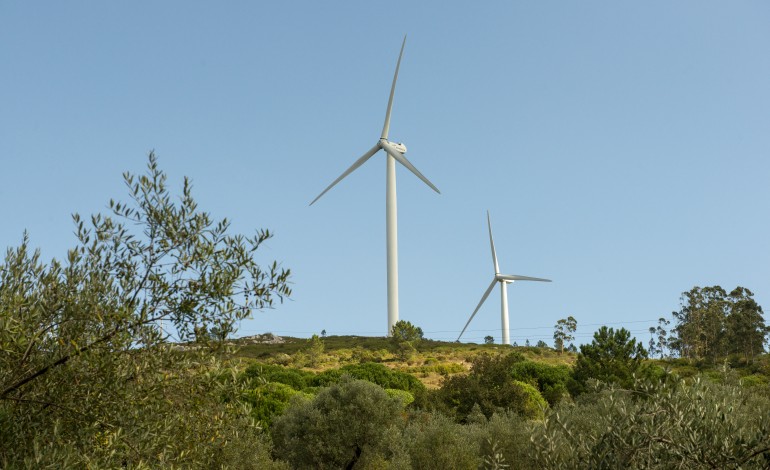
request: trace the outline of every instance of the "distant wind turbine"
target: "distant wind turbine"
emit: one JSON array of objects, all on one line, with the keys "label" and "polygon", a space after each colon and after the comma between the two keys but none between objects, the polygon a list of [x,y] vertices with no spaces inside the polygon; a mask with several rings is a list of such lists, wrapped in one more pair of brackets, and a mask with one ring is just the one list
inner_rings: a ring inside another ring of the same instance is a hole
[{"label": "distant wind turbine", "polygon": [[399,318],[398,297],[397,209],[395,163],[397,161],[408,169],[432,189],[438,193],[441,193],[404,155],[407,150],[405,144],[388,141],[388,136],[394,95],[400,64],[406,41],[405,35],[401,48],[391,88],[384,124],[380,138],[377,143],[354,163],[315,198],[310,204],[314,203],[339,182],[363,164],[380,150],[384,150],[386,154],[386,238],[387,262],[388,337],[391,333],[393,327]]},{"label": "distant wind turbine", "polygon": [[509,317],[507,297],[507,284],[517,281],[533,281],[550,282],[552,280],[525,276],[500,274],[500,270],[493,240],[489,211],[487,211],[489,234],[493,262],[495,273],[493,280],[479,302],[459,336],[457,342],[465,331],[474,317],[493,289],[496,283],[500,282],[501,297],[502,344],[510,344],[509,329]]}]

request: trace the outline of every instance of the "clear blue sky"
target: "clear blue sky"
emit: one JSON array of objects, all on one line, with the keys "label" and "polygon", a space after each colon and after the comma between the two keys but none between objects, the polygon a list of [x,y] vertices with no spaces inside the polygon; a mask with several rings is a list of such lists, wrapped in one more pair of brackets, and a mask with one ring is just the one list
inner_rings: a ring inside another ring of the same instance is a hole
[{"label": "clear blue sky", "polygon": [[[142,172],[151,149],[178,188],[184,174],[192,178],[199,205],[244,233],[263,226],[276,232],[259,257],[278,260],[293,270],[293,299],[242,324],[239,335],[267,332],[305,337],[324,329],[330,334],[384,335],[386,329],[384,159],[380,153],[309,208],[308,203],[378,139],[402,35],[409,34],[395,98],[390,137],[409,146],[408,158],[443,192],[438,196],[402,167],[398,171],[401,318],[421,326],[429,338],[454,340],[493,276],[484,213],[490,209],[502,272],[552,278],[553,284],[519,282],[509,287],[512,341],[551,339],[554,322],[571,314],[579,321],[579,342],[587,341],[598,325],[625,326],[646,342],[648,326],[679,307],[679,294],[696,285],[746,286],[770,310],[770,266],[768,204],[770,197],[770,4],[763,1],[696,1],[467,2],[84,2],[1,2],[0,16],[0,247],[18,245],[25,229],[46,258],[63,256],[75,242],[70,214],[104,211],[110,198],[125,198],[122,171]],[[464,339],[479,341],[488,333],[500,340],[499,297],[495,292],[476,317]]]}]

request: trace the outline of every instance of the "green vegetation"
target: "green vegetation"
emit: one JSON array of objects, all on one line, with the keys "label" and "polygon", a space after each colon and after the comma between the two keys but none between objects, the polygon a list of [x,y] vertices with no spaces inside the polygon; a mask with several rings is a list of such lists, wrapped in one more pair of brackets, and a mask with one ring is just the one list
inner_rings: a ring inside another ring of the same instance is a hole
[{"label": "green vegetation", "polygon": [[[770,357],[765,352],[767,327],[752,292],[740,286],[729,293],[717,286],[685,291],[672,323],[663,318],[651,329],[650,352],[660,359],[649,359],[647,350],[626,330],[601,327],[576,355],[566,343],[572,341],[577,322],[572,316],[556,322],[556,350],[539,341],[537,347],[497,345],[488,339],[482,345],[439,342],[424,338],[420,327],[399,321],[388,338],[314,335],[309,339],[279,338],[271,334],[228,341],[239,319],[290,294],[289,273],[274,263],[265,270],[254,261],[254,252],[272,235],[265,229],[252,238],[228,234],[228,221],[216,222],[198,210],[186,180],[179,202],[173,202],[153,154],[145,176],[124,175],[132,198],[128,204],[110,202],[111,216],[93,215],[90,225],[74,215],[78,244],[63,261],[42,262],[25,237],[20,247],[9,250],[0,267],[0,468],[250,468],[463,469],[496,468],[549,469],[598,468],[658,469],[679,468],[761,469],[770,467]],[[160,321],[172,326],[186,342],[170,345]]]},{"label": "green vegetation", "polygon": [[276,454],[290,463],[293,468],[309,468],[328,469],[351,468],[360,460],[364,462],[384,453],[388,449],[387,430],[401,419],[400,411],[403,405],[401,400],[390,396],[380,387],[367,381],[345,378],[341,381],[322,390],[311,400],[295,401],[293,406],[277,419],[272,429]]},{"label": "green vegetation", "polygon": [[535,430],[533,441],[537,447],[533,460],[539,468],[671,468],[706,469],[766,468],[770,463],[770,428],[767,421],[770,404],[767,394],[751,394],[748,389],[732,384],[717,384],[701,380],[689,383],[670,377],[655,383],[636,382],[633,391],[622,389],[603,389],[589,394],[574,405],[559,408],[544,424]]},{"label": "green vegetation", "polygon": [[555,326],[554,336],[555,346],[562,354],[564,352],[565,344],[574,340],[574,334],[577,328],[577,322],[575,318],[569,315],[567,318],[558,320]]},{"label": "green vegetation", "polygon": [[415,326],[408,321],[400,320],[394,324],[390,335],[394,351],[402,361],[408,361],[416,351],[416,346],[423,338],[423,332],[421,328]]},{"label": "green vegetation", "polygon": [[623,328],[616,330],[603,326],[595,333],[591,344],[581,345],[580,350],[573,374],[574,380],[571,384],[571,393],[576,396],[584,391],[589,380],[595,380],[628,388],[633,384],[635,375],[645,373],[647,353],[644,348],[631,337],[629,332]]},{"label": "green vegetation", "polygon": [[[78,244],[61,261],[41,262],[39,253],[30,249],[26,234],[19,248],[9,249],[0,267],[0,468],[59,468],[174,467],[236,465],[246,468],[267,465],[269,449],[239,398],[239,385],[222,373],[228,372],[219,359],[222,346],[208,335],[195,334],[209,329],[228,330],[252,310],[272,306],[274,299],[289,295],[288,272],[274,263],[266,270],[254,261],[254,253],[271,235],[266,229],[251,237],[228,234],[229,221],[216,221],[198,209],[185,178],[181,199],[173,198],[166,187],[166,176],[151,153],[145,176],[124,175],[130,198],[128,203],[110,201],[111,215],[93,215],[88,225],[78,214],[73,216]],[[181,349],[165,343],[162,320],[184,338],[198,337],[197,349]],[[239,455],[246,448],[255,454],[249,462],[241,462]]]},{"label": "green vegetation", "polygon": [[714,363],[720,358],[732,354],[739,354],[747,361],[751,361],[758,354],[763,353],[766,336],[770,331],[764,321],[762,308],[756,302],[751,291],[739,286],[729,293],[719,286],[701,288],[697,286],[682,294],[681,309],[673,314],[678,323],[674,329],[676,336],[668,341],[668,345],[681,356],[694,359],[701,359]]}]

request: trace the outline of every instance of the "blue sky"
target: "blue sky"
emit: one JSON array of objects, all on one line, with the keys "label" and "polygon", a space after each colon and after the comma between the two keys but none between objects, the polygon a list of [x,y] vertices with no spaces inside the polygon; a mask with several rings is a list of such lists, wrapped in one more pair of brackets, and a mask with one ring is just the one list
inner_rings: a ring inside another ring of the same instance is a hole
[{"label": "blue sky", "polygon": [[[484,2],[475,5],[443,2],[0,2],[0,246],[17,246],[25,229],[46,258],[62,257],[75,242],[70,214],[105,211],[110,198],[126,198],[121,172],[143,172],[147,153],[154,149],[173,183],[189,175],[201,208],[232,220],[236,232],[268,228],[276,234],[258,255],[266,261],[276,259],[293,270],[294,298],[241,324],[240,335],[267,332],[306,337],[324,329],[330,334],[384,335],[386,329],[384,159],[380,153],[309,208],[308,203],[378,139],[401,38],[408,35],[392,116],[390,139],[406,143],[410,160],[443,192],[438,196],[401,166],[398,171],[401,318],[421,326],[429,338],[454,340],[493,276],[484,211],[490,210],[502,272],[551,278],[554,283],[517,283],[509,287],[512,341],[551,339],[555,321],[572,314],[578,321],[578,342],[587,341],[599,325],[625,326],[646,342],[648,326],[679,307],[679,294],[696,285],[744,286],[755,292],[758,302],[770,309],[770,253],[768,249],[770,153],[770,3],[697,1]],[[488,333],[500,339],[499,297],[495,292],[477,315],[464,338],[480,342]]]}]

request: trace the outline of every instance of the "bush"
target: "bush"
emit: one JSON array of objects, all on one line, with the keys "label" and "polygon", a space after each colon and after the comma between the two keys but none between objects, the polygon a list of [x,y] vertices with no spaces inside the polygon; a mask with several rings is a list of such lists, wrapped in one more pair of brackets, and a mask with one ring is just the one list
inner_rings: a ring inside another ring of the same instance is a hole
[{"label": "bush", "polygon": [[399,400],[404,407],[414,402],[415,398],[412,394],[404,390],[403,390],[389,388],[384,390],[390,397],[399,399]]},{"label": "bush", "polygon": [[740,382],[742,386],[747,387],[766,386],[769,382],[768,376],[753,374],[752,375],[748,375],[741,378]]},{"label": "bush", "polygon": [[512,365],[510,374],[512,378],[529,384],[535,386],[550,405],[555,405],[563,398],[568,395],[567,386],[570,376],[570,369],[566,366],[552,366],[547,364],[528,361],[524,361]]},{"label": "bush", "polygon": [[329,370],[319,374],[310,380],[310,384],[317,386],[327,386],[339,382],[343,375],[348,375],[356,379],[369,381],[382,387],[403,390],[407,391],[413,394],[423,392],[425,388],[423,384],[416,378],[410,374],[392,370],[381,364],[375,363],[365,363],[361,364],[350,364],[338,369]]},{"label": "bush", "polygon": [[269,430],[271,426],[274,417],[283,413],[288,406],[292,398],[298,396],[304,399],[311,399],[312,395],[298,391],[288,385],[281,383],[268,383],[249,391],[243,393],[242,400],[251,406],[251,416],[258,421],[264,429]]},{"label": "bush", "polygon": [[494,413],[511,410],[527,418],[537,418],[543,413],[537,404],[545,402],[538,390],[528,384],[514,380],[511,375],[513,365],[524,361],[523,356],[516,351],[506,356],[493,357],[486,355],[481,355],[474,361],[470,373],[464,376],[458,375],[445,378],[440,389],[433,393],[433,404],[438,409],[451,414],[460,422],[465,422],[476,404],[487,419]]},{"label": "bush", "polygon": [[428,470],[466,469],[471,470],[478,469],[482,463],[480,442],[478,438],[476,427],[456,423],[452,420],[440,414],[435,413],[421,415],[404,430],[403,439],[407,446],[412,468]]},{"label": "bush", "polygon": [[538,428],[533,436],[533,456],[539,468],[636,468],[663,469],[674,468],[765,469],[770,461],[770,423],[767,418],[770,402],[768,398],[750,394],[739,386],[717,384],[697,379],[691,385],[679,380],[666,379],[662,384],[634,383],[636,391],[609,389],[582,395],[575,405],[560,406],[548,416],[544,426]]},{"label": "bush", "polygon": [[241,375],[253,389],[265,382],[273,382],[285,384],[296,390],[300,391],[307,388],[314,377],[313,373],[272,364],[254,363],[249,366]]},{"label": "bush", "polygon": [[514,380],[512,383],[513,386],[518,386],[520,391],[519,400],[515,408],[521,416],[533,419],[538,419],[543,417],[543,413],[548,407],[548,403],[534,386],[520,381]]},{"label": "bush", "polygon": [[375,455],[383,455],[387,452],[386,429],[399,422],[402,405],[398,398],[392,398],[380,387],[369,382],[345,377],[338,383],[320,391],[314,399],[309,401],[294,401],[284,414],[275,420],[272,431],[276,454],[285,459],[295,468],[307,468],[328,469],[351,468],[360,460],[373,459]]}]

